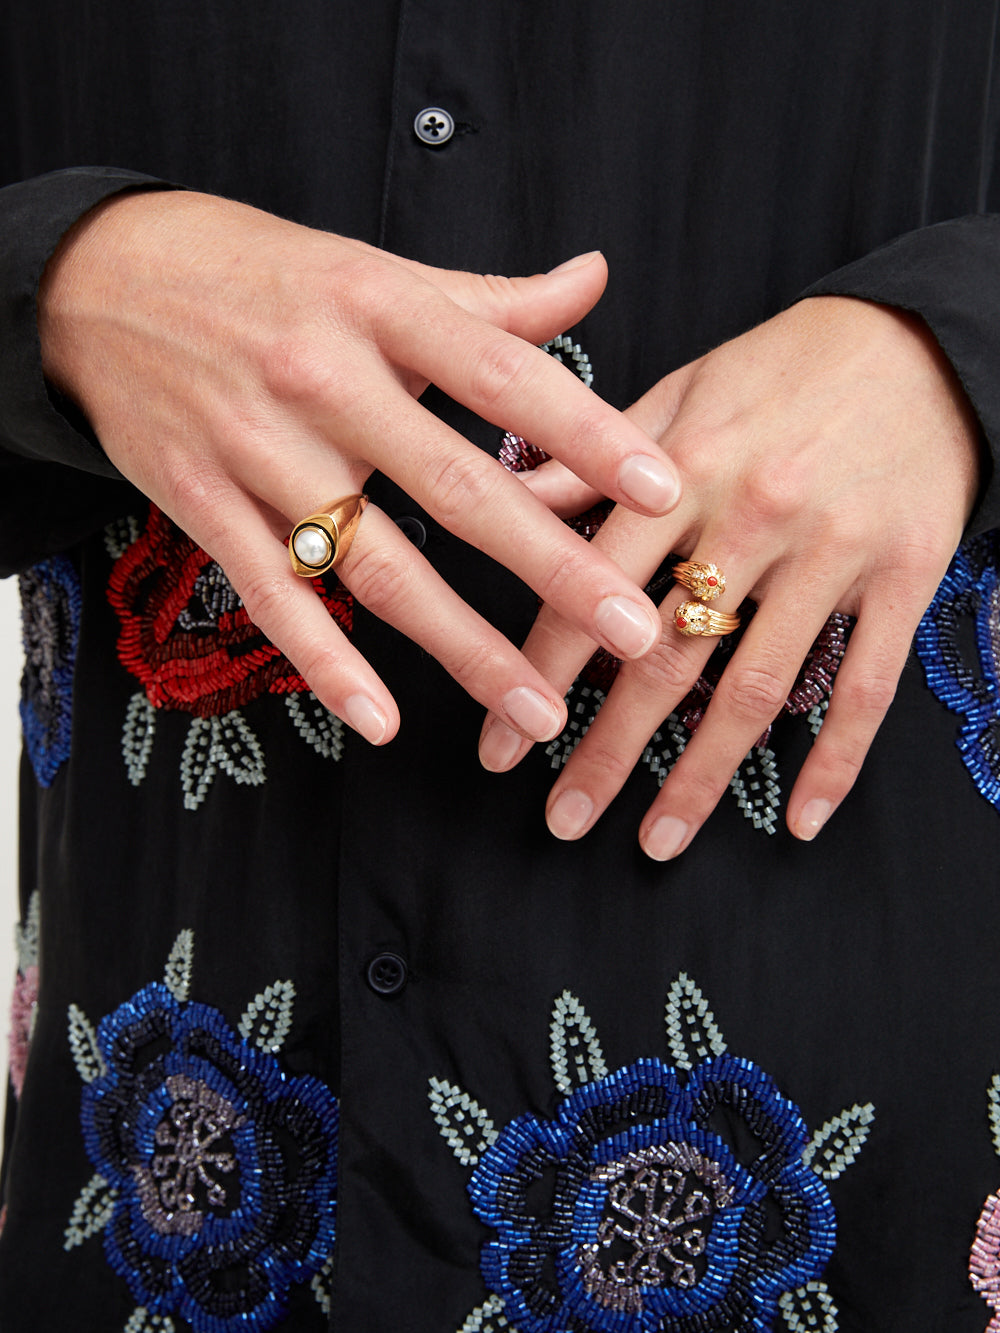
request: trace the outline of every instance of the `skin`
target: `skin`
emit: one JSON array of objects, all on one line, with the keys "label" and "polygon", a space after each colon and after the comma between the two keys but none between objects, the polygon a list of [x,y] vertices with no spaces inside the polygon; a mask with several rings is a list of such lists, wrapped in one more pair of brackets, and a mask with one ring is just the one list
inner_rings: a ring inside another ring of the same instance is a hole
[{"label": "skin", "polygon": [[[594,541],[642,585],[670,552],[719,565],[728,587],[712,607],[733,612],[747,596],[760,608],[723,673],[704,719],[640,824],[639,843],[656,860],[671,859],[688,846],[720,798],[743,757],[780,710],[815,637],[833,610],[857,617],[822,729],[787,801],[787,825],[802,840],[814,837],[850,789],[893,697],[916,628],[950,562],[978,493],[979,434],[975,417],[950,366],[922,321],[900,311],[848,298],[808,299],[660,381],[626,414],[658,440],[682,473],[685,496],[670,517],[640,520],[616,507]],[[584,835],[614,799],[653,733],[693,685],[717,640],[683,637],[673,625],[673,608],[691,594],[675,585],[662,603],[663,632],[653,652],[624,666],[594,723],[565,766],[549,797],[545,816],[554,835],[569,840]],[[568,689],[593,647],[554,607],[543,607],[525,646],[526,656],[559,688]],[[580,512],[596,499],[592,491],[555,462],[530,475],[527,484],[559,513]],[[496,718],[489,717],[479,751],[487,769],[510,769],[530,747]]]},{"label": "skin", "polygon": [[[222,565],[255,623],[285,653],[324,704],[377,745],[391,739],[400,724],[396,703],[374,669],[339,631],[308,583],[292,573],[284,543],[296,520],[341,497],[361,491],[376,468],[390,477],[445,528],[504,563],[582,634],[629,658],[650,650],[661,632],[657,608],[608,555],[583,541],[501,466],[422,408],[416,400],[431,381],[486,419],[534,439],[595,488],[646,515],[669,512],[680,494],[676,471],[642,427],[608,406],[537,346],[583,317],[603,291],[607,268],[599,254],[586,255],[546,275],[512,279],[432,269],[226,200],[185,192],[140,192],[119,196],[88,213],[64,239],[46,269],[39,295],[38,319],[45,373],[87,415],[112,463]],[[370,504],[338,572],[357,600],[433,654],[465,689],[523,736],[544,740],[558,734],[566,720],[562,692],[450,589],[387,516]]]}]

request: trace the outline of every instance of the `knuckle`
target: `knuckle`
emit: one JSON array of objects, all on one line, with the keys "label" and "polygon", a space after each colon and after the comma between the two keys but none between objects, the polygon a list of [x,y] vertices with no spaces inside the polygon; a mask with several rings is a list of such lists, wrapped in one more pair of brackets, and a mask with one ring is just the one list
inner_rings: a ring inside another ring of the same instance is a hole
[{"label": "knuckle", "polygon": [[340,397],[345,384],[336,367],[335,362],[320,339],[309,339],[297,332],[278,337],[271,341],[262,357],[262,377],[265,390],[274,400],[295,405],[304,405],[329,402]]},{"label": "knuckle", "polygon": [[760,465],[745,479],[741,499],[746,511],[757,523],[783,523],[800,514],[807,502],[809,491],[808,477],[802,468],[794,466],[790,460],[784,458],[779,465]]},{"label": "knuckle", "polygon": [[606,793],[619,791],[631,775],[634,763],[630,755],[624,753],[615,746],[613,735],[605,736],[602,729],[596,726],[591,728],[570,760],[573,774],[571,781]]},{"label": "knuckle", "polygon": [[466,451],[450,452],[443,460],[439,460],[429,479],[429,490],[432,497],[435,517],[446,527],[453,530],[471,513],[489,505],[496,492],[500,481],[486,456],[471,449]]},{"label": "knuckle", "polygon": [[260,628],[269,638],[274,639],[280,631],[279,627],[288,620],[295,587],[290,585],[287,573],[278,573],[272,570],[254,570],[244,576],[234,575],[232,581],[252,622]]},{"label": "knuckle", "polygon": [[473,395],[478,402],[489,408],[502,404],[515,393],[521,394],[535,377],[528,366],[537,349],[514,338],[499,335],[490,338],[471,353],[470,378]]},{"label": "knuckle", "polygon": [[849,718],[876,722],[883,717],[891,705],[896,694],[897,679],[881,673],[845,681],[838,681],[835,686],[838,708],[846,713]]},{"label": "knuckle", "polygon": [[690,690],[698,675],[699,669],[697,664],[690,661],[686,654],[662,637],[651,651],[639,659],[623,663],[621,671],[624,678],[634,682],[644,693],[663,699],[671,707]]},{"label": "knuckle", "polygon": [[363,605],[377,610],[382,618],[390,619],[413,598],[413,574],[407,562],[393,558],[380,548],[357,549],[353,546],[342,572],[353,594]]},{"label": "knuckle", "polygon": [[737,720],[749,722],[770,722],[778,713],[787,699],[788,689],[784,678],[770,667],[752,665],[738,666],[734,664],[726,670],[719,688],[727,708]]}]

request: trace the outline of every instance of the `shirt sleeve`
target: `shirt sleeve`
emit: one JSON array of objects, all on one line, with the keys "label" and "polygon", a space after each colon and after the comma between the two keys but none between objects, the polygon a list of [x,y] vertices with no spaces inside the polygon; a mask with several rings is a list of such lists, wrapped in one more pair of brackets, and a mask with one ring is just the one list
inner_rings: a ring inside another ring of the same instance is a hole
[{"label": "shirt sleeve", "polygon": [[839,295],[863,298],[921,315],[950,362],[977,415],[983,435],[982,470],[979,499],[968,528],[970,536],[1000,525],[1000,284],[1000,214],[965,216],[904,234],[813,284],[801,296]]},{"label": "shirt sleeve", "polygon": [[107,459],[83,416],[50,389],[42,372],[36,305],[38,285],[45,265],[65,233],[86,212],[114,194],[134,188],[169,188],[166,183],[136,172],[106,167],[84,167],[60,171],[0,188],[0,575],[7,575],[77,541],[127,506],[135,492]]}]

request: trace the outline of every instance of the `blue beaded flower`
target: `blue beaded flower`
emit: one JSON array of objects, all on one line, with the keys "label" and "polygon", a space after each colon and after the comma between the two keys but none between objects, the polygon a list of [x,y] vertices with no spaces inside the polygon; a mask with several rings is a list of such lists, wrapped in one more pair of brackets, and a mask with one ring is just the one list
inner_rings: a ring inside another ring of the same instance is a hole
[{"label": "blue beaded flower", "polygon": [[811,1137],[799,1111],[755,1063],[729,1055],[698,988],[683,975],[672,988],[667,1020],[675,1065],[651,1057],[607,1074],[597,1035],[577,999],[565,991],[556,1004],[552,1027],[553,1068],[562,1098],[552,1119],[526,1113],[498,1131],[481,1107],[452,1085],[432,1079],[431,1102],[439,1126],[458,1156],[475,1168],[468,1188],[475,1212],[495,1234],[483,1247],[481,1268],[492,1297],[466,1320],[464,1330],[514,1328],[523,1333],[745,1333],[771,1329],[780,1311],[798,1329],[819,1311],[827,1331],[836,1329],[836,1313],[825,1285],[817,1281],[834,1249],[837,1221],[827,1185],[856,1157],[873,1119],[873,1108],[853,1106]]},{"label": "blue beaded flower", "polygon": [[34,566],[19,577],[25,662],[21,685],[20,715],[26,750],[40,786],[50,786],[60,766],[69,757],[71,740],[72,690],[82,603],[79,579],[71,560],[59,554]]},{"label": "blue beaded flower", "polygon": [[1000,810],[1000,529],[973,538],[960,547],[917,631],[916,646],[929,686],[941,702],[963,719],[956,745],[981,794]]},{"label": "blue beaded flower", "polygon": [[[102,1228],[106,1256],[145,1313],[184,1318],[197,1333],[259,1333],[274,1328],[285,1316],[291,1286],[317,1279],[334,1247],[338,1106],[331,1092],[314,1077],[287,1078],[273,1055],[290,1023],[291,983],[276,983],[252,1003],[235,1035],[217,1009],[186,1000],[186,983],[175,961],[165,984],[151,983],[102,1020],[95,1035],[78,1009],[70,1008],[70,1034],[77,1066],[84,1078],[82,1124],[85,1147],[97,1174],[80,1197],[67,1233],[67,1249]],[[190,961],[191,933],[183,931],[179,943]],[[314,1285],[322,1305],[326,1292]]]}]

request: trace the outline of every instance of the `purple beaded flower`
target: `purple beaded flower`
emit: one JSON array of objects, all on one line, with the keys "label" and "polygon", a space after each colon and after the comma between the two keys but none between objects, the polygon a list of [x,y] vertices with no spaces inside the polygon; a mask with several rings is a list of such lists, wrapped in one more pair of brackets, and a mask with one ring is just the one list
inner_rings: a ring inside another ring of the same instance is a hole
[{"label": "purple beaded flower", "polygon": [[763,1333],[782,1315],[791,1328],[838,1327],[831,1295],[819,1278],[835,1246],[836,1216],[827,1185],[853,1161],[867,1137],[874,1109],[855,1105],[811,1136],[798,1110],[755,1063],[730,1055],[698,988],[682,974],[671,989],[667,1013],[673,1064],[646,1058],[608,1074],[594,1027],[576,998],[566,991],[556,1002],[551,1029],[553,1070],[561,1097],[553,1117],[525,1114],[498,1131],[484,1110],[456,1086],[432,1079],[431,1101],[436,1120],[460,1160],[474,1168],[468,1188],[475,1212],[494,1234],[483,1247],[481,1267],[491,1297],[468,1318],[463,1330],[515,1328],[521,1333],[696,1333],[715,1328],[733,1333]]},{"label": "purple beaded flower", "polygon": [[70,1041],[84,1084],[81,1116],[85,1147],[97,1174],[81,1193],[65,1237],[69,1249],[101,1229],[108,1263],[127,1283],[143,1315],[182,1316],[196,1333],[265,1333],[283,1320],[292,1285],[311,1282],[321,1305],[329,1301],[321,1279],[334,1247],[338,1105],[328,1088],[313,1077],[287,1078],[274,1057],[291,1025],[292,983],[274,983],[250,1004],[235,1034],[218,1010],[186,1000],[193,939],[185,930],[174,947],[164,983],[150,983],[103,1020],[95,1033],[75,1005],[70,1009]]}]

